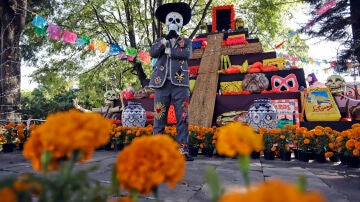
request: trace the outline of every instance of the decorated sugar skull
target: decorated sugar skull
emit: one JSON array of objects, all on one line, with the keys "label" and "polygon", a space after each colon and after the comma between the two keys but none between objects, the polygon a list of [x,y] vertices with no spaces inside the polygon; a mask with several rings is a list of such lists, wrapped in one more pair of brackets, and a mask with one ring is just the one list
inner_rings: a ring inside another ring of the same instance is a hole
[{"label": "decorated sugar skull", "polygon": [[177,12],[170,12],[166,17],[166,21],[167,33],[171,32],[169,31],[175,31],[179,36],[181,31],[181,30],[183,26],[183,18],[181,14]]},{"label": "decorated sugar skull", "polygon": [[346,84],[346,83],[343,77],[339,75],[332,75],[328,77],[325,84],[330,90],[332,94],[343,94],[345,90]]},{"label": "decorated sugar skull", "polygon": [[187,24],[188,24],[191,18],[191,10],[190,6],[186,3],[182,2],[179,2],[175,3],[170,3],[164,4],[157,8],[155,12],[155,16],[162,22],[166,24],[167,32],[168,35],[170,31],[174,31],[179,35],[180,35],[182,27]]},{"label": "decorated sugar skull", "polygon": [[118,100],[119,98],[119,94],[117,93],[113,90],[109,90],[104,93],[105,104],[108,105],[113,105],[115,100]]},{"label": "decorated sugar skull", "polygon": [[280,76],[276,75],[272,76],[271,79],[272,90],[285,91],[296,91],[299,89],[299,85],[295,74],[292,73],[290,74],[284,78]]}]

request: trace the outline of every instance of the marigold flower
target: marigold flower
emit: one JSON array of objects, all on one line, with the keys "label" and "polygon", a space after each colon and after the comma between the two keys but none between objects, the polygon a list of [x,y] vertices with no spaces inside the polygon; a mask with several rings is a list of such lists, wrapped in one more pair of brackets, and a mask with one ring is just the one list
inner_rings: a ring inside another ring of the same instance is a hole
[{"label": "marigold flower", "polygon": [[350,150],[354,149],[355,145],[355,140],[353,139],[349,139],[348,142],[347,140],[345,145],[348,150]]},{"label": "marigold flower", "polygon": [[237,155],[249,155],[253,151],[258,151],[262,149],[263,145],[261,136],[255,132],[252,126],[246,125],[240,122],[233,122],[221,127],[217,128],[218,138],[216,144],[216,149],[218,153],[224,155],[228,156],[233,157]]},{"label": "marigold flower", "polygon": [[352,153],[353,153],[354,156],[359,156],[359,150],[358,149],[354,149]]},{"label": "marigold flower", "polygon": [[291,184],[277,179],[273,179],[257,185],[257,186],[251,188],[244,192],[238,192],[234,191],[229,193],[224,193],[219,200],[219,202],[247,201],[257,202],[276,201],[283,201],[300,202],[305,201],[320,202],[324,202],[325,200],[321,193],[309,191],[310,192],[303,192],[297,189],[297,187]]},{"label": "marigold flower", "polygon": [[332,152],[325,152],[325,157],[328,158],[333,156],[335,154]]},{"label": "marigold flower", "polygon": [[15,193],[14,190],[9,187],[4,187],[6,188],[0,189],[0,195],[1,201],[8,202],[15,202],[19,201],[17,199],[17,197]]},{"label": "marigold flower", "polygon": [[29,160],[30,160],[34,169],[40,171],[42,170],[40,157],[43,152],[47,151],[51,151],[51,158],[49,166],[47,170],[50,171],[59,169],[60,160],[68,159],[72,154],[73,152],[77,151],[83,153],[79,161],[82,162],[91,158],[93,151],[100,146],[108,142],[110,138],[109,133],[112,129],[112,125],[111,121],[106,119],[101,115],[97,113],[84,113],[77,110],[71,110],[66,112],[61,112],[49,115],[44,123],[35,128],[32,132],[30,137],[26,142],[24,146],[23,155]]},{"label": "marigold flower", "polygon": [[183,155],[178,150],[178,143],[166,135],[158,135],[156,136],[145,136],[134,139],[132,143],[123,149],[119,154],[116,161],[117,178],[125,189],[129,191],[134,190],[141,194],[149,194],[157,186],[162,183],[168,182],[169,187],[173,188],[177,182],[181,180],[185,171],[185,160]]},{"label": "marigold flower", "polygon": [[304,139],[303,143],[305,144],[309,144],[310,142],[310,140],[306,138],[307,139]]}]

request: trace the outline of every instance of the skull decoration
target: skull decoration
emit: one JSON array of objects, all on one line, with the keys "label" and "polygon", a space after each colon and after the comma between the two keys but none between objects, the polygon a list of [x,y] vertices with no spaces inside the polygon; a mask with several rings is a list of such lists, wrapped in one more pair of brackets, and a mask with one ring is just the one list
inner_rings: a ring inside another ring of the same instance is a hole
[{"label": "skull decoration", "polygon": [[117,93],[113,90],[109,90],[104,93],[105,104],[108,105],[113,105],[115,100],[118,100],[119,98],[119,94]]},{"label": "skull decoration", "polygon": [[339,75],[332,75],[328,77],[325,84],[330,90],[332,94],[343,94],[345,90],[346,84],[344,78]]},{"label": "skull decoration", "polygon": [[179,36],[180,34],[181,29],[183,26],[183,18],[181,14],[177,12],[171,12],[167,14],[165,23],[167,27],[167,34],[171,33],[169,32],[171,31],[175,31]]},{"label": "skull decoration", "polygon": [[291,73],[293,74],[290,74],[284,78],[280,76],[276,75],[272,76],[271,78],[272,90],[285,91],[297,91],[299,87],[299,85],[295,74]]},{"label": "skull decoration", "polygon": [[243,81],[242,82],[242,89],[245,90],[246,90],[252,93],[262,93],[260,92],[267,89],[269,85],[269,81],[265,74],[261,73],[254,73],[252,74],[246,74]]}]

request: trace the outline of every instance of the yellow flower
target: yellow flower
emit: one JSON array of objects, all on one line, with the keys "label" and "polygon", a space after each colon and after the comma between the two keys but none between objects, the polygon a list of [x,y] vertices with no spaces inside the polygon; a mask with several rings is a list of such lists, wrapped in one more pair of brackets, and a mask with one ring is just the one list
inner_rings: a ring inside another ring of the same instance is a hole
[{"label": "yellow flower", "polygon": [[157,186],[162,183],[168,182],[170,188],[173,188],[177,182],[181,180],[185,171],[185,159],[178,150],[178,143],[166,135],[158,135],[156,136],[145,136],[134,139],[132,143],[123,149],[119,154],[116,161],[117,178],[125,189],[129,191],[134,190],[141,194],[149,194]]},{"label": "yellow flower", "polygon": [[218,128],[217,131],[218,138],[216,144],[216,149],[218,153],[224,155],[228,156],[233,157],[237,155],[249,155],[253,151],[257,151],[261,150],[263,145],[261,136],[254,131],[252,126],[245,125],[240,122],[234,122]]},{"label": "yellow flower", "polygon": [[65,160],[69,158],[75,150],[83,153],[79,161],[82,162],[91,158],[93,151],[98,147],[108,142],[110,137],[108,132],[112,130],[112,125],[111,121],[106,119],[101,115],[97,113],[85,113],[75,110],[71,110],[66,112],[61,112],[49,115],[44,123],[35,128],[32,132],[30,137],[26,142],[24,146],[23,154],[27,159],[31,161],[33,168],[36,170],[42,171],[40,158],[42,153],[46,151],[51,152],[51,158],[48,171],[56,170],[59,169],[60,160]]}]

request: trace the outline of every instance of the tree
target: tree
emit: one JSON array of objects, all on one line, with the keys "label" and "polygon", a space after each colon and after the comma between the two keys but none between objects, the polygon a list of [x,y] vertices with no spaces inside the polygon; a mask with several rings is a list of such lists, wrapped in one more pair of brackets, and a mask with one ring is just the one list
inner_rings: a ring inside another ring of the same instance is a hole
[{"label": "tree", "polygon": [[[319,37],[326,37],[326,39],[333,41],[341,41],[346,48],[338,55],[338,59],[340,63],[344,63],[344,61],[349,60],[352,56],[356,56],[358,61],[360,58],[360,0],[339,0],[334,2],[336,2],[336,6],[332,8],[325,13],[321,15],[317,15],[316,13],[312,13],[315,17],[316,23],[320,26],[315,26],[305,32],[311,36]],[[322,0],[304,0],[309,3],[315,10],[323,7],[324,5]],[[351,32],[349,31],[351,28]]]},{"label": "tree", "polygon": [[13,113],[18,110],[20,105],[20,65],[21,57],[19,45],[20,37],[25,25],[27,2],[26,0],[2,0],[0,3],[0,14],[1,18],[0,25],[0,112],[1,110],[0,119],[19,121],[20,117],[19,114]]},{"label": "tree", "polygon": [[[98,50],[90,50],[88,46],[82,47],[51,39],[48,36],[34,33],[34,28],[31,22],[34,15],[27,15],[26,23],[20,44],[23,60],[29,65],[36,66],[37,70],[32,75],[32,79],[38,83],[45,97],[50,99],[66,90],[71,90],[73,84],[77,83],[77,96],[92,107],[97,107],[103,103],[102,95],[110,86],[111,78],[115,76],[116,80],[116,86],[121,89],[125,87],[126,83],[131,84],[136,88],[146,85],[152,70],[151,65],[144,65],[140,63],[121,60],[115,56],[102,53]],[[79,36],[83,36],[110,44],[120,44],[122,48],[131,47],[141,50],[147,51],[154,40],[162,35],[164,28],[154,17],[154,12],[159,5],[171,1],[155,0],[116,0],[112,1],[100,0],[81,0],[77,1],[67,0],[47,0],[41,1],[29,0],[29,11],[40,15],[65,30],[75,32]],[[203,22],[211,17],[211,10],[213,6],[225,4],[235,4],[238,12],[242,14],[253,37],[259,37],[263,43],[266,50],[272,50],[274,46],[287,36],[291,30],[283,24],[291,17],[290,11],[292,6],[296,6],[298,1],[286,2],[279,0],[225,1],[201,0],[199,1],[188,1],[193,10],[192,20],[183,30],[183,34],[192,38],[197,34]],[[301,47],[304,42],[295,37],[290,40],[286,49],[291,53],[306,54],[306,48]],[[298,43],[300,49],[293,45]]]}]

